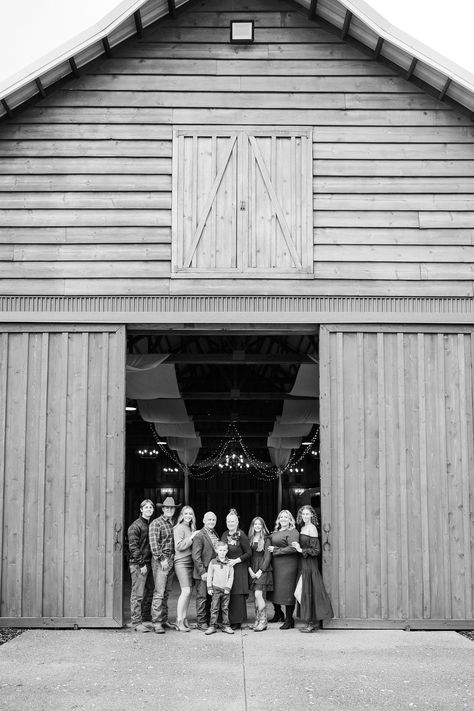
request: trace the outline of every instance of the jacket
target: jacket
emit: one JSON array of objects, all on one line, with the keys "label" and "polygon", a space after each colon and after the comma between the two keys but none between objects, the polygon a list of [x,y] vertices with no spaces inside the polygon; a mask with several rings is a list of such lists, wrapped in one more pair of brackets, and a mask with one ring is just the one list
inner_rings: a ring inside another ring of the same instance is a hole
[{"label": "jacket", "polygon": [[193,540],[192,547],[192,557],[194,564],[194,571],[193,575],[194,579],[202,579],[202,575],[206,573],[210,562],[216,555],[214,547],[209,536],[203,527],[197,534]]},{"label": "jacket", "polygon": [[149,543],[149,521],[140,516],[128,527],[128,533],[129,563],[138,565],[142,568],[145,564],[149,564],[151,560],[151,551]]}]

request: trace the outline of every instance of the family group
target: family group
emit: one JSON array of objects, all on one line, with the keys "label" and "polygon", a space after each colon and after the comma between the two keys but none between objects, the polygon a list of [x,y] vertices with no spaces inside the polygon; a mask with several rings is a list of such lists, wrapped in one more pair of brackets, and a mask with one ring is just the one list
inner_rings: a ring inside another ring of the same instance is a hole
[{"label": "family group", "polygon": [[[197,629],[209,635],[220,629],[231,635],[247,621],[247,598],[251,589],[254,593],[256,619],[251,627],[256,632],[267,630],[267,599],[273,603],[274,613],[270,622],[283,622],[279,629],[288,630],[295,626],[295,616],[306,622],[299,630],[306,633],[317,631],[321,620],[333,618],[333,610],[320,573],[317,558],[320,552],[316,513],[312,506],[306,505],[300,508],[295,519],[289,510],[282,510],[278,515],[273,532],[269,532],[264,520],[259,516],[253,518],[247,535],[239,526],[239,516],[234,508],[226,516],[227,530],[219,537],[216,531],[217,517],[211,510],[204,515],[202,528],[198,530],[193,508],[176,504],[172,496],[157,504],[163,512],[154,519],[155,505],[148,498],[140,504],[140,517],[128,528],[129,563],[132,583],[131,594],[131,625],[136,631],[163,634],[168,628],[188,633],[191,629],[187,616],[193,585],[195,589]],[[177,603],[176,622],[172,624],[168,617],[168,599],[175,574],[179,582],[180,593]],[[175,525],[175,513],[180,508],[180,512]]]}]

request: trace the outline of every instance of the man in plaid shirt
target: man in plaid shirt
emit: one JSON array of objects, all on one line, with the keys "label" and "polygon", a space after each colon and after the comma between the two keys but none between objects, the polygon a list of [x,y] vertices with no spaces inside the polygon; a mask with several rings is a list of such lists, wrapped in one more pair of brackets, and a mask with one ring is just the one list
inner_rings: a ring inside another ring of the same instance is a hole
[{"label": "man in plaid shirt", "polygon": [[163,514],[151,523],[149,529],[149,538],[152,555],[152,566],[154,581],[154,589],[152,601],[152,623],[157,634],[163,634],[166,628],[174,628],[168,621],[168,598],[174,576],[173,564],[174,555],[173,519],[177,505],[172,497],[167,497],[163,503],[156,505],[162,507]]}]

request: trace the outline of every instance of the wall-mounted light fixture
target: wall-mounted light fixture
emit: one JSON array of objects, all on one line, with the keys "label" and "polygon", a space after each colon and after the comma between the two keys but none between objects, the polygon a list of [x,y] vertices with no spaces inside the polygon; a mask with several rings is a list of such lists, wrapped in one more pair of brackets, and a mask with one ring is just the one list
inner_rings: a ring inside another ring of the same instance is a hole
[{"label": "wall-mounted light fixture", "polygon": [[251,20],[232,20],[230,23],[230,42],[232,43],[251,44],[254,40],[254,22]]}]

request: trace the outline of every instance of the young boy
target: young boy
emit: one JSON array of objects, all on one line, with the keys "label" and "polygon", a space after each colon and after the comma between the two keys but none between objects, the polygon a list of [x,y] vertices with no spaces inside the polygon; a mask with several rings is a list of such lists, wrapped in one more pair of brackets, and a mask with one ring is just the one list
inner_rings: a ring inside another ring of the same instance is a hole
[{"label": "young boy", "polygon": [[151,604],[154,586],[151,562],[151,551],[149,543],[149,524],[154,512],[154,503],[149,499],[144,499],[140,505],[140,516],[132,523],[128,529],[129,563],[132,582],[130,601],[131,615],[131,625],[138,632],[150,632],[153,628],[151,622]]},{"label": "young boy", "polygon": [[219,541],[215,547],[217,557],[210,561],[207,573],[207,586],[208,592],[212,597],[211,608],[210,625],[205,634],[211,635],[217,631],[217,622],[219,611],[221,611],[223,624],[222,631],[228,634],[235,634],[230,626],[228,610],[230,599],[230,591],[233,583],[234,575],[233,567],[227,557],[228,547],[225,542]]}]

